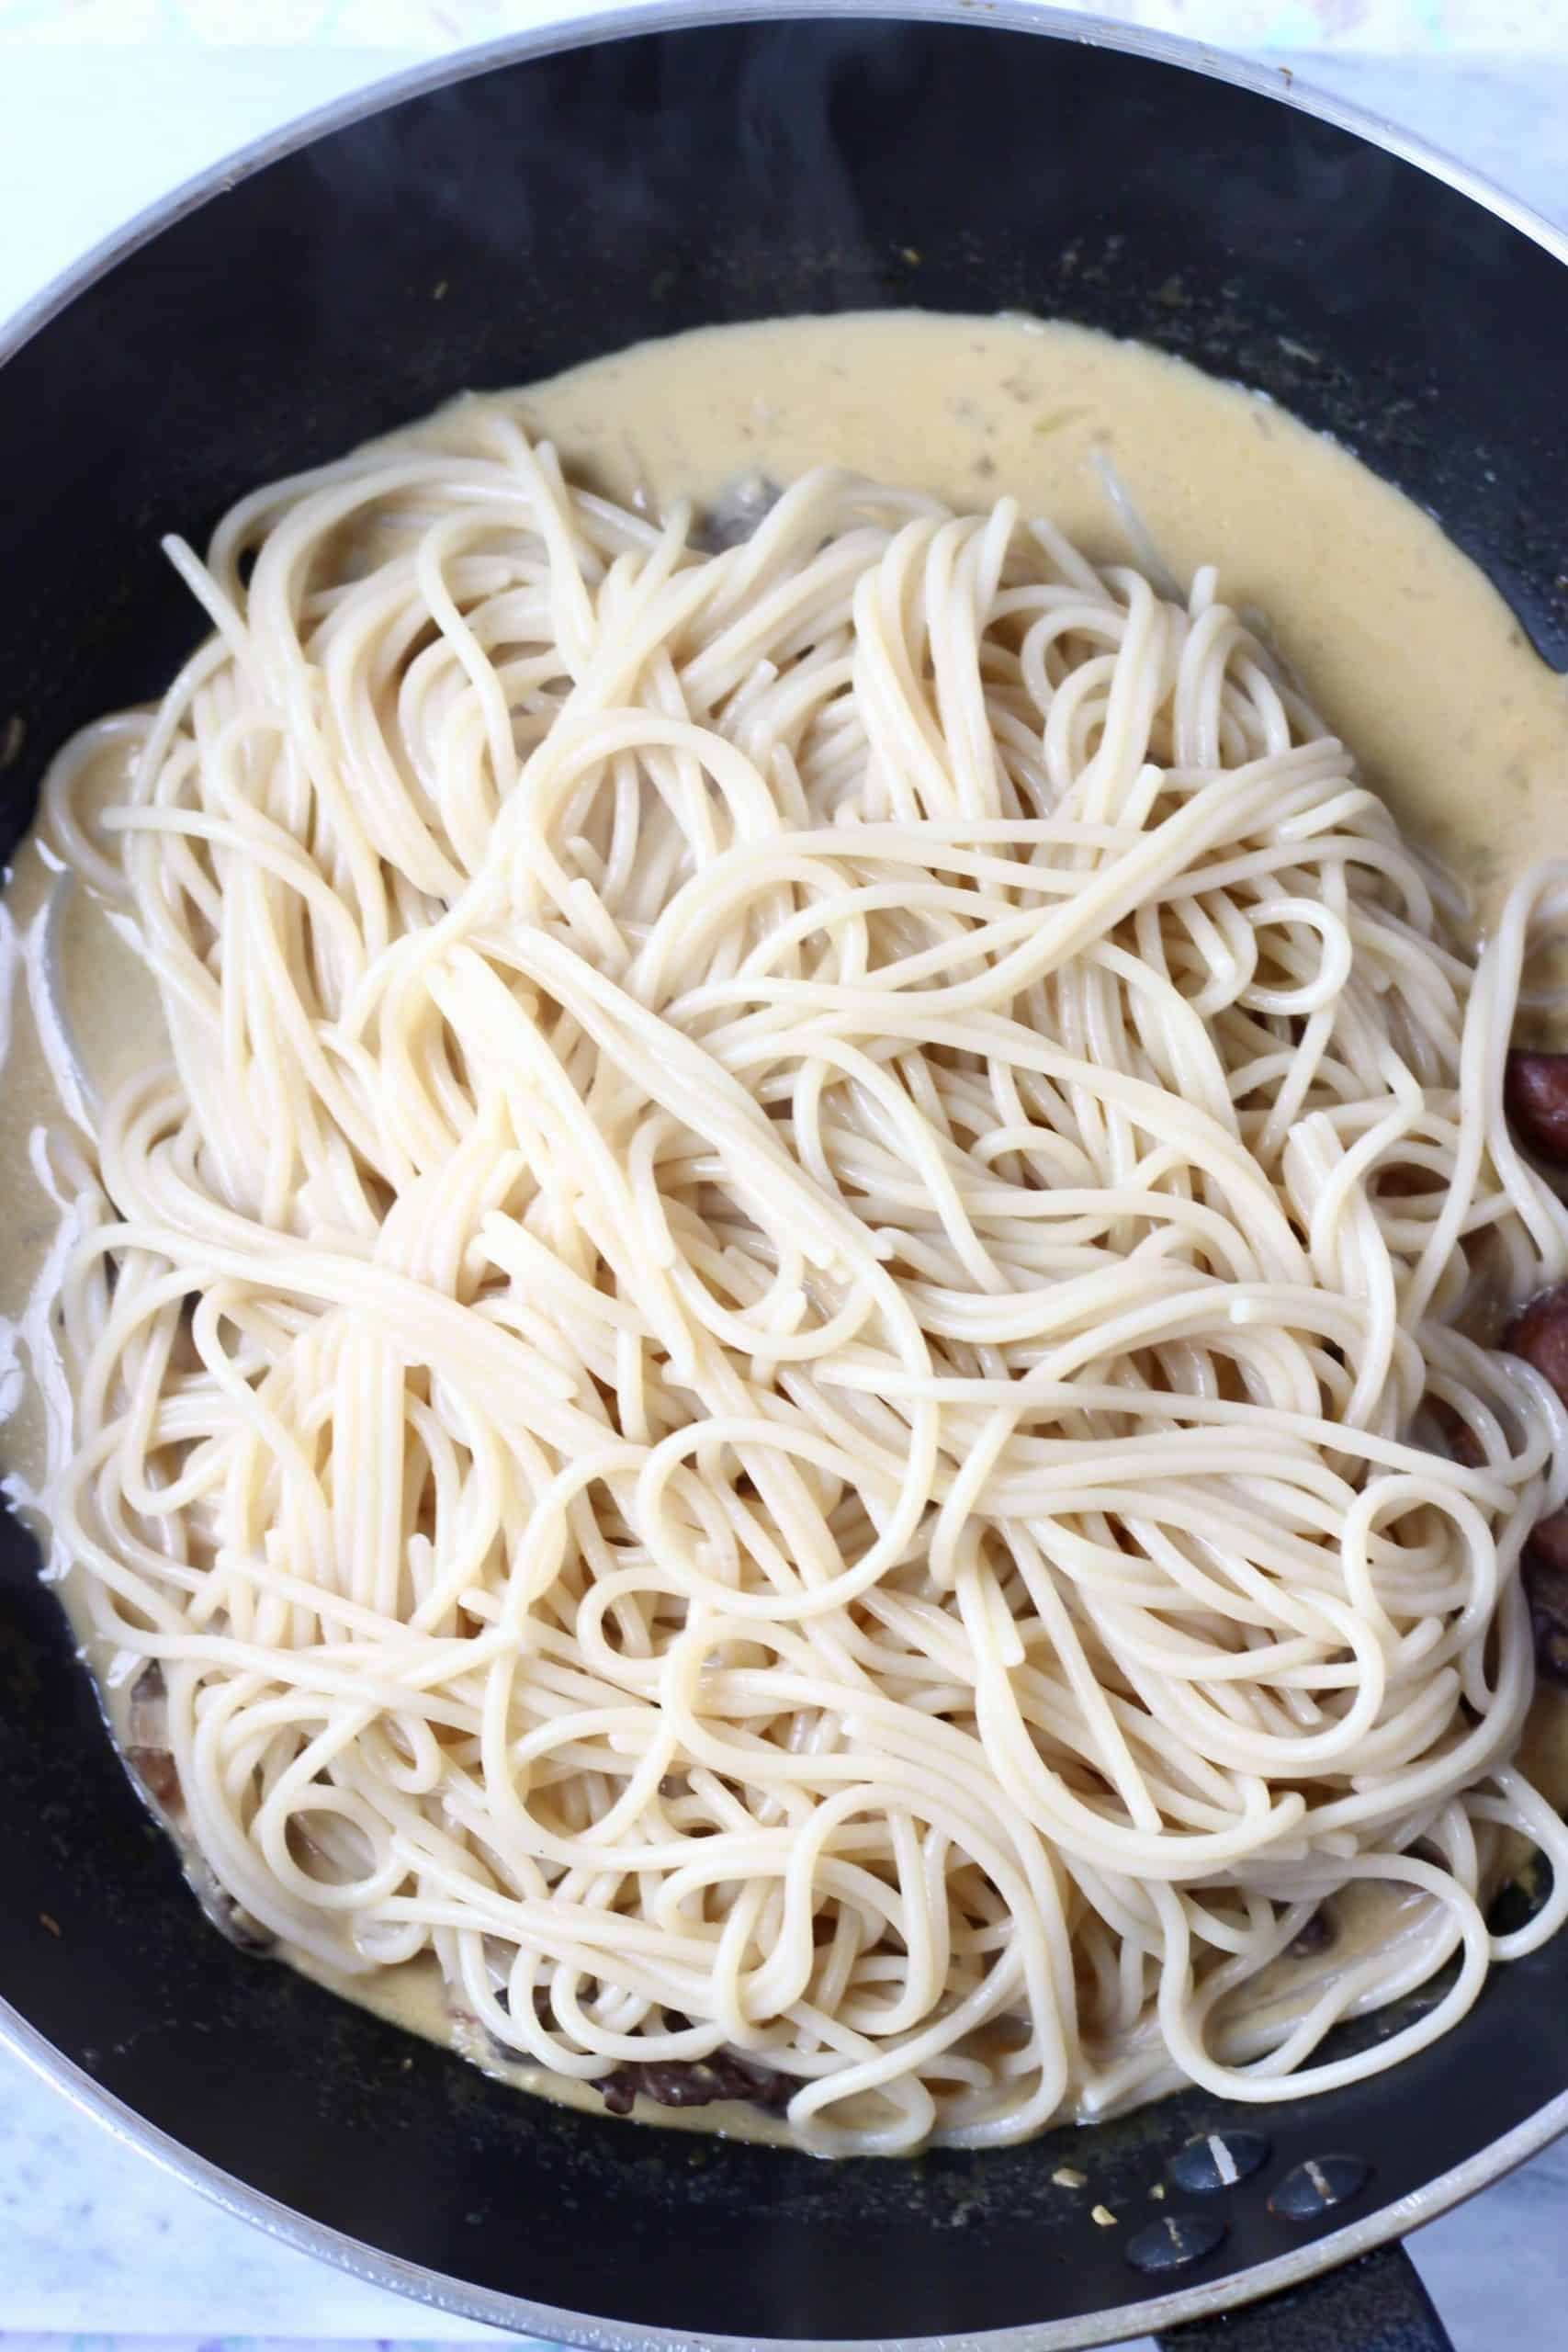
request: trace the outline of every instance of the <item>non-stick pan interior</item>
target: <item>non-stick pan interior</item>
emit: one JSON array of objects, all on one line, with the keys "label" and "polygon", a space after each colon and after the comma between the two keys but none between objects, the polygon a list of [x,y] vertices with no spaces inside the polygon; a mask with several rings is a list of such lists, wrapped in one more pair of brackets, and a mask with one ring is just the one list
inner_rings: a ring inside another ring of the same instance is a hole
[{"label": "non-stick pan interior", "polygon": [[[976,19],[961,25],[822,20],[659,33],[509,64],[369,118],[254,172],[166,229],[81,295],[0,370],[0,752],[7,841],[25,821],[47,752],[89,715],[155,690],[196,632],[156,548],[166,528],[199,537],[236,494],[424,410],[454,389],[528,379],[635,339],[717,320],[881,304],[1058,314],[1151,341],[1273,393],[1428,504],[1495,576],[1549,659],[1568,660],[1560,524],[1568,476],[1568,269],[1476,204],[1359,138],[1247,91],[1142,58]],[[749,2336],[924,2335],[1088,2315],[1149,2293],[1125,2251],[1141,2226],[1189,2200],[1153,2200],[1168,2155],[1194,2132],[1231,2120],[1268,2133],[1269,2159],[1220,2205],[1229,2234],[1171,2286],[1221,2278],[1418,2189],[1568,2086],[1568,1942],[1500,1973],[1468,2023],[1439,2048],[1358,2090],[1244,2116],[1195,2095],[1089,2134],[1066,2132],[1021,2150],[840,2166],[569,2114],[522,2098],[220,1940],[201,1918],[116,1765],[28,1537],[7,1522],[0,1553],[0,1993],[109,2091],[202,2156],[310,2218],[457,2279],[607,2319]],[[1344,2151],[1371,2167],[1359,2199],[1305,2224],[1271,2217],[1266,2193],[1298,2159]]]}]

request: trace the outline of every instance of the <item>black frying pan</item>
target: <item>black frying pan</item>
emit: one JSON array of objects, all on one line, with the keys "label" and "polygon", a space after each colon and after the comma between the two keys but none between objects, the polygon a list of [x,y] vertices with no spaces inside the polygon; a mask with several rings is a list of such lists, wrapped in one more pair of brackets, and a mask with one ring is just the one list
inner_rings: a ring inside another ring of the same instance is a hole
[{"label": "black frying pan", "polygon": [[[81,721],[158,689],[195,635],[194,613],[156,550],[165,527],[200,535],[242,491],[421,413],[455,389],[533,379],[636,339],[723,319],[886,304],[1057,314],[1150,341],[1274,394],[1430,507],[1502,586],[1548,660],[1568,662],[1568,249],[1506,208],[1264,73],[990,0],[983,7],[682,27],[678,10],[470,58],[251,156],[152,219],[21,324],[0,376],[0,783],[7,842],[26,821],[47,752]],[[1420,2352],[1445,2342],[1407,2263],[1378,2248],[1568,2127],[1568,1939],[1498,1973],[1463,2027],[1395,2072],[1323,2098],[1244,2111],[1194,2092],[1119,2123],[997,2154],[840,2164],[638,2128],[534,2103],[222,1941],[203,1920],[117,1763],[27,1536],[0,1528],[0,1984],[21,2052],[160,2158],[281,2235],[450,2308],[579,2344],[630,2347],[662,2336],[855,2340],[1010,2334],[1040,2352],[1163,2328],[1167,2344]],[[1203,2316],[1264,2293],[1273,2300],[1231,2322]]]}]

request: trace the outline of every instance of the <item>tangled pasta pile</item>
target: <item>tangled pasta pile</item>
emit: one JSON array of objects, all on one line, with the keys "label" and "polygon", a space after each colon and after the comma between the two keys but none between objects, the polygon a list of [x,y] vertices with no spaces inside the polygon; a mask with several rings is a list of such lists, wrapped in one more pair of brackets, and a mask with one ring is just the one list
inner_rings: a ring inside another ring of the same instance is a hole
[{"label": "tangled pasta pile", "polygon": [[[1513,1763],[1533,1678],[1517,1554],[1533,1521],[1568,1497],[1562,1408],[1528,1364],[1489,1350],[1501,1306],[1568,1272],[1568,1218],[1509,1145],[1498,1102],[1524,913],[1475,967],[1382,805],[1204,573],[1180,606],[1131,569],[1100,570],[1009,501],[974,518],[829,471],[796,482],[742,545],[699,553],[684,507],[659,526],[569,486],[511,396],[481,399],[236,508],[202,564],[171,548],[215,627],[157,710],[90,729],[56,763],[45,820],[69,865],[138,926],[173,1048],[97,1114],[64,1296],[77,1424],[52,1506],[105,1639],[160,1670],[186,1829],[232,1901],[307,1962],[354,1977],[434,1955],[458,2006],[523,2063],[590,2084],[655,2065],[737,2059],[809,2145],[838,2153],[1006,2142],[1189,2078],[1243,2099],[1325,2087],[1397,2059],[1467,2008],[1492,1958],[1550,1934],[1568,1904],[1568,1839]],[[1399,1940],[1302,1984],[1275,1965],[1325,1899],[1363,1880],[1410,1892]],[[1509,1943],[1482,1915],[1506,1827],[1550,1849],[1559,1892]],[[1442,1996],[1367,2052],[1310,2063],[1335,2020],[1421,1984],[1459,1953]]]}]

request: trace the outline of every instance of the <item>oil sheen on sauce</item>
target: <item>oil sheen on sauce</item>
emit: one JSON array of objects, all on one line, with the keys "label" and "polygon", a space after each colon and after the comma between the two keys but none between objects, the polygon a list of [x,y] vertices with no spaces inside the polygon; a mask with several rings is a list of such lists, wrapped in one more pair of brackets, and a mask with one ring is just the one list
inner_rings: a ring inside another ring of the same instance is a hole
[{"label": "oil sheen on sauce", "polygon": [[[682,494],[708,509],[750,479],[783,485],[815,464],[832,463],[975,510],[1008,493],[1103,561],[1160,560],[1184,587],[1200,564],[1216,565],[1223,599],[1267,626],[1277,650],[1407,831],[1461,880],[1483,933],[1509,885],[1529,863],[1568,843],[1568,684],[1537,658],[1504,602],[1426,514],[1269,401],[1140,346],[1060,323],[887,312],[707,329],[601,359],[529,390],[526,410],[536,437],[553,440],[570,478],[654,514]],[[50,1285],[62,1236],[43,1146],[121,1074],[163,1057],[159,1010],[124,925],[29,841],[19,854],[1,911],[7,1016],[0,1024],[6,1105],[0,1164],[11,1213],[0,1269],[0,1392],[7,1493],[25,1510],[36,1496],[51,1419],[58,1435],[70,1408],[49,1338]],[[474,2025],[451,2017],[433,1963],[417,1962],[334,1988],[529,2088],[597,2109],[596,2096],[531,2069],[502,2066]],[[1411,1927],[1409,1899],[1364,1886],[1338,1918],[1337,1942],[1314,1971],[1351,1967]],[[1531,1770],[1558,1803],[1568,1793],[1568,1708],[1543,1691],[1530,1726]],[[777,2139],[781,2124],[740,2108],[677,2114],[638,2102],[637,2114],[668,2123]],[[123,1725],[128,1691],[87,1645],[113,1724]],[[63,1600],[80,1623],[68,1562],[53,1557]]]}]

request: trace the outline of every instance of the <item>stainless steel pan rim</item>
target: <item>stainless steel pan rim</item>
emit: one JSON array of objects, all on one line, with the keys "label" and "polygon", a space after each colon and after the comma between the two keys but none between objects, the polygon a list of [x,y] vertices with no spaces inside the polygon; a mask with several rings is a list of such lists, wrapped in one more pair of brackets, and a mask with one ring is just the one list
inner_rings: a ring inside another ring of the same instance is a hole
[{"label": "stainless steel pan rim", "polygon": [[[272,163],[323,136],[413,97],[530,58],[640,34],[736,24],[852,16],[1020,30],[1104,48],[1197,72],[1308,113],[1417,166],[1517,229],[1568,268],[1568,233],[1442,150],[1377,115],[1302,83],[1291,69],[1242,60],[1206,46],[1023,0],[649,0],[487,43],[389,77],[269,133],[143,211],[44,288],[0,333],[0,364],[117,264],[181,218]],[[602,2320],[493,2291],[396,2258],[301,2215],[196,2155],[113,2097],[0,1998],[0,2042],[117,2139],[266,2234],[371,2283],[452,2314],[597,2352],[642,2352],[642,2347],[715,2346],[715,2352],[756,2352],[756,2339],[693,2335]],[[1071,2352],[1156,2332],[1291,2288],[1405,2234],[1495,2181],[1568,2131],[1568,2093],[1419,2191],[1310,2245],[1231,2278],[1088,2316],[977,2334],[913,2338],[795,2340],[801,2352],[901,2352],[915,2345],[952,2352]]]}]

